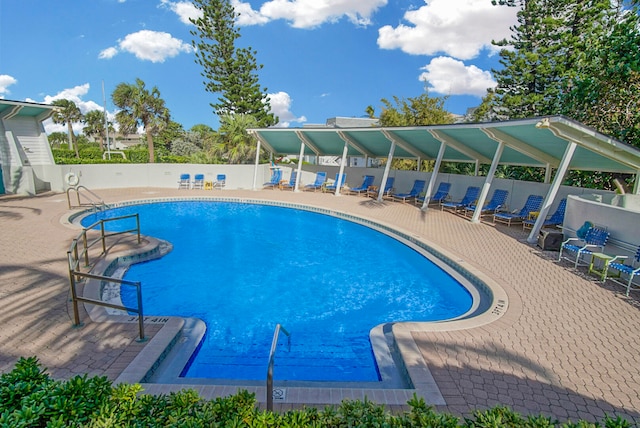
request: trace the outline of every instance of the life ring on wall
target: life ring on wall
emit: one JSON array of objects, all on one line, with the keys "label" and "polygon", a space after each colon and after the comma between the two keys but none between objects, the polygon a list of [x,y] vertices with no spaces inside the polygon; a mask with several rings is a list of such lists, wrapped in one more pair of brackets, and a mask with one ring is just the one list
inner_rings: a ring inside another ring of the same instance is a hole
[{"label": "life ring on wall", "polygon": [[70,172],[65,175],[65,180],[67,184],[71,186],[75,186],[79,183],[79,179],[77,175],[75,173],[71,172]]}]

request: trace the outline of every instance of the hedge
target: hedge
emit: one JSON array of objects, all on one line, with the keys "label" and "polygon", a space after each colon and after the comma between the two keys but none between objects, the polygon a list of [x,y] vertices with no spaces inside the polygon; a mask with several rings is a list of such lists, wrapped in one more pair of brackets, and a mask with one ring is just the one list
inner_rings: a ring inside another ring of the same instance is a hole
[{"label": "hedge", "polygon": [[[253,393],[242,391],[228,397],[204,400],[193,390],[187,389],[166,395],[145,395],[140,385],[119,384],[115,386],[105,377],[76,376],[68,380],[53,380],[35,357],[19,359],[13,370],[0,376],[0,427],[25,427],[257,427],[419,427],[444,428],[467,427],[471,428],[494,427],[585,427],[597,427],[602,426],[584,421],[560,423],[545,416],[522,416],[506,407],[497,407],[487,410],[473,412],[471,416],[462,419],[448,414],[436,412],[415,396],[408,402],[409,410],[401,414],[392,414],[383,407],[368,400],[360,401],[345,400],[338,406],[323,409],[307,408],[279,413],[259,410]],[[630,423],[619,417],[615,419],[607,416],[601,424],[607,428],[630,427]]]}]

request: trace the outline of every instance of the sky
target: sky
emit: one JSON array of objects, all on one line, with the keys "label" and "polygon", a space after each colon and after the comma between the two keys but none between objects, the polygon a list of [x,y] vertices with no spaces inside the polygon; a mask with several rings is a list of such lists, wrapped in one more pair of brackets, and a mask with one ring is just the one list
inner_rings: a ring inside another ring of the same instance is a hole
[{"label": "sky", "polygon": [[[373,106],[377,115],[381,111],[383,99],[418,97],[427,91],[433,97],[448,96],[444,107],[454,114],[464,114],[468,108],[479,105],[487,89],[496,85],[490,70],[500,68],[498,52],[490,41],[511,37],[511,27],[517,23],[516,8],[492,5],[490,0],[230,0],[239,15],[236,23],[241,35],[237,45],[257,50],[256,61],[263,66],[258,72],[261,85],[269,96],[272,112],[279,117],[281,127],[298,127],[325,123],[329,117],[364,117],[367,106]],[[117,110],[110,95],[119,83],[134,83],[138,77],[150,88],[157,87],[174,120],[187,130],[200,123],[218,129],[219,121],[210,104],[216,102],[218,95],[206,92],[201,67],[195,61],[193,26],[188,20],[199,12],[189,0],[0,0],[0,99],[50,104],[54,100],[64,98],[74,101],[83,112],[106,108],[111,119]],[[66,132],[66,127],[48,122],[44,124],[47,132]],[[83,125],[74,125],[77,133]]]}]

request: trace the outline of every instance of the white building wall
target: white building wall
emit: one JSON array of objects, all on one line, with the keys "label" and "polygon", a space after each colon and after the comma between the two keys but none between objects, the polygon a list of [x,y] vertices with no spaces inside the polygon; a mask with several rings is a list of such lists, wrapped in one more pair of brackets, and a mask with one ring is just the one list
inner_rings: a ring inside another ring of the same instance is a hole
[{"label": "white building wall", "polygon": [[26,165],[49,165],[54,163],[48,140],[41,123],[35,119],[31,117],[18,116],[7,121],[6,125],[7,131],[11,132],[16,143],[17,148],[23,152],[22,163]]}]

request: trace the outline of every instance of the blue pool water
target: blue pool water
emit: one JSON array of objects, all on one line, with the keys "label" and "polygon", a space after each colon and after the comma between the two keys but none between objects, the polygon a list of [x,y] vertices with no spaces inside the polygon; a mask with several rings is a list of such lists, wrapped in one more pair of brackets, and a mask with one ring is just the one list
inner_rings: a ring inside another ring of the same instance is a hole
[{"label": "blue pool water", "polygon": [[[139,213],[142,233],[172,242],[174,250],[160,259],[131,266],[124,278],[141,282],[145,314],[198,317],[206,323],[207,331],[200,349],[183,374],[187,377],[264,380],[274,328],[278,322],[291,333],[290,344],[282,334],[275,360],[275,379],[330,381],[378,381],[379,377],[369,340],[369,330],[378,324],[397,321],[430,321],[454,318],[468,311],[473,300],[468,291],[450,276],[414,250],[383,234],[361,225],[326,215],[286,208],[250,204],[194,201],[157,203],[127,206],[99,213],[100,218]],[[124,222],[107,223],[111,230],[125,230],[133,226]],[[122,302],[135,306],[135,296],[127,294],[123,288]],[[93,214],[82,221],[85,226],[93,223],[97,218]]]}]

